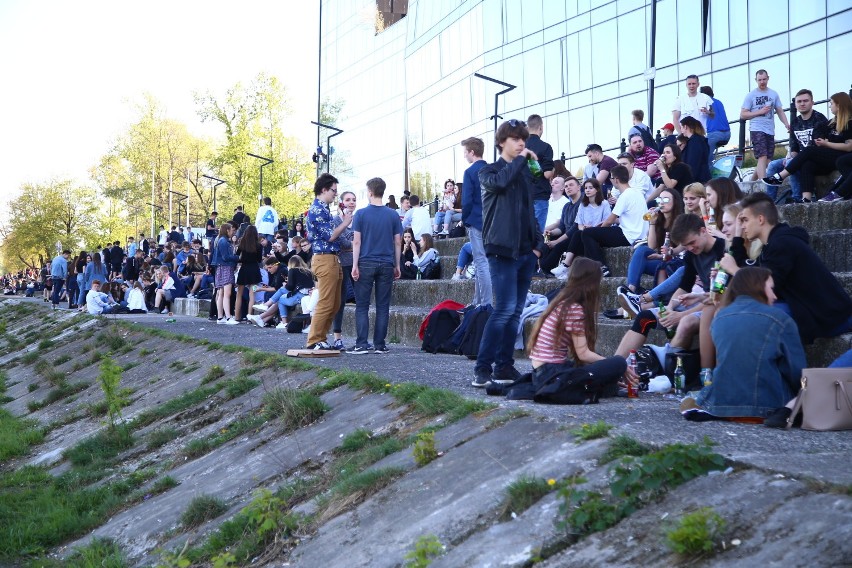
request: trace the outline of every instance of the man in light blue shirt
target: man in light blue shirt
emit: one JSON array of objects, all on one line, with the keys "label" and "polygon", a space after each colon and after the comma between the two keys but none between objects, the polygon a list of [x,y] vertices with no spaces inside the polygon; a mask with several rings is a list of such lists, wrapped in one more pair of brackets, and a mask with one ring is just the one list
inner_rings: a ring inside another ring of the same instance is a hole
[{"label": "man in light blue shirt", "polygon": [[51,301],[54,310],[57,308],[63,285],[68,274],[68,260],[71,254],[70,250],[64,250],[52,260],[50,269],[52,282],[52,290]]}]

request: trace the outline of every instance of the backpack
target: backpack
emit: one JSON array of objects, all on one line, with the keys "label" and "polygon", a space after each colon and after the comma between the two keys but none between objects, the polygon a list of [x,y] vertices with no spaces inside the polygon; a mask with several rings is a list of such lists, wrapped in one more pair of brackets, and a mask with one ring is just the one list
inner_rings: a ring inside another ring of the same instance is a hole
[{"label": "backpack", "polygon": [[677,358],[681,358],[683,366],[684,376],[684,391],[699,390],[703,387],[700,377],[701,366],[699,350],[680,350],[676,351],[667,351],[665,358],[665,374],[672,382],[674,386],[674,374],[677,363]]},{"label": "backpack", "polygon": [[433,260],[428,262],[425,266],[418,270],[416,279],[425,279],[429,280],[436,279],[436,280],[441,278],[441,269],[439,256]]},{"label": "backpack", "polygon": [[464,225],[456,225],[449,230],[448,238],[456,238],[465,237],[467,234],[466,229]]},{"label": "backpack", "polygon": [[478,352],[485,326],[493,310],[491,305],[477,307],[464,318],[468,322],[458,345],[458,353],[474,360],[478,357]]},{"label": "backpack", "polygon": [[455,310],[449,309],[440,309],[430,314],[424,334],[421,350],[430,353],[444,352],[442,349],[461,322],[461,317]]},{"label": "backpack", "polygon": [[286,329],[287,333],[301,333],[306,326],[310,324],[310,316],[306,314],[296,314],[288,323]]},{"label": "backpack", "polygon": [[181,298],[185,298],[187,294],[186,286],[182,279],[178,278],[174,272],[169,272],[170,277],[173,279],[174,285],[175,287],[172,293],[172,299]]},{"label": "backpack", "polygon": [[557,404],[572,404],[581,405],[598,403],[601,396],[605,390],[610,390],[617,382],[617,378],[606,380],[598,377],[581,367],[575,367],[540,377],[535,381],[536,391],[533,400],[538,403]]},{"label": "backpack", "polygon": [[635,127],[639,132],[643,140],[645,146],[653,149],[657,149],[657,143],[652,134],[650,128],[645,128],[638,126]]}]

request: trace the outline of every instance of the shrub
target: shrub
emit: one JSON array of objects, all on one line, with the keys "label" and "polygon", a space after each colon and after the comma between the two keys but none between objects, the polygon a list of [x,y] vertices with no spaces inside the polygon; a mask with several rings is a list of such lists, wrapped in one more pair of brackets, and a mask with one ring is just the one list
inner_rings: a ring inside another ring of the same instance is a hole
[{"label": "shrub", "polygon": [[127,404],[127,400],[119,386],[122,376],[122,369],[110,358],[105,358],[100,367],[99,382],[104,394],[107,405],[107,410],[110,426],[114,429],[118,421],[121,417],[121,408]]},{"label": "shrub", "polygon": [[438,453],[435,445],[434,432],[429,431],[419,433],[413,448],[413,456],[416,464],[421,467],[426,465],[438,457]]},{"label": "shrub", "polygon": [[716,543],[725,527],[726,523],[712,508],[706,507],[684,516],[677,525],[666,533],[666,539],[669,547],[675,552],[682,555],[696,556],[713,552],[716,547]]},{"label": "shrub", "polygon": [[571,432],[579,441],[587,441],[608,436],[609,431],[615,427],[602,421],[597,422],[592,424],[583,424],[578,428],[571,431]]},{"label": "shrub", "polygon": [[206,384],[217,380],[225,375],[225,371],[221,366],[217,365],[212,365],[209,369],[205,376],[201,379],[201,384]]},{"label": "shrub", "polygon": [[407,568],[426,568],[431,564],[432,560],[439,556],[443,553],[444,548],[437,536],[431,534],[422,536],[416,541],[414,549],[408,552],[405,556],[407,562],[403,565]]}]

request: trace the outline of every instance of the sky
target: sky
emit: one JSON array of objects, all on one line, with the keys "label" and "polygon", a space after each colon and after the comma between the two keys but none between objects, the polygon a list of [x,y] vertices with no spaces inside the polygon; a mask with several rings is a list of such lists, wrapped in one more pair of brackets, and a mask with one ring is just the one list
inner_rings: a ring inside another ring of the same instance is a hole
[{"label": "sky", "polygon": [[8,202],[20,194],[22,184],[45,182],[53,178],[67,178],[89,185],[88,171],[109,150],[117,136],[135,120],[135,106],[147,91],[163,104],[169,117],[184,122],[192,133],[218,136],[215,126],[199,121],[192,93],[209,91],[220,97],[238,81],[247,84],[261,71],[278,77],[288,89],[292,113],[285,131],[303,141],[308,157],[315,143],[317,90],[318,0],[79,0],[0,0],[0,108],[4,115],[5,131],[0,139],[0,219],[6,218]]}]

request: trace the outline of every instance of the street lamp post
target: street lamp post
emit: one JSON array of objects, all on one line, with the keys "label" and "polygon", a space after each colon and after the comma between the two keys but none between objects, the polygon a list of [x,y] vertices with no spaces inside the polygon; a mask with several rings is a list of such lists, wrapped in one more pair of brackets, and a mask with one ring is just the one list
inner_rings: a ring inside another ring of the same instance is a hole
[{"label": "street lamp post", "polygon": [[[478,73],[474,73],[475,77],[499,84],[507,88],[495,94],[495,106],[494,115],[490,118],[494,120],[494,129],[495,135],[498,127],[498,119],[502,117],[498,114],[499,102],[499,96],[500,96],[516,88],[516,86]],[[496,161],[497,153],[497,149],[495,144],[494,151],[494,161]]]},{"label": "street lamp post", "polygon": [[[326,145],[328,154],[327,153],[326,168],[327,173],[330,173],[331,152],[330,139],[344,132],[343,130],[338,128],[334,126],[323,124],[319,122],[315,121],[311,121],[311,124],[330,129],[336,132],[327,137]],[[321,166],[318,158],[318,170]]]},{"label": "street lamp post", "polygon": [[209,179],[214,182],[212,189],[212,210],[215,211],[217,210],[217,188],[218,186],[226,183],[226,181],[220,179],[209,175],[203,174],[202,177]]},{"label": "street lamp post", "polygon": [[265,161],[260,167],[260,177],[259,200],[259,205],[263,205],[263,168],[268,165],[274,162],[274,160],[269,158],[264,157],[251,153],[247,153],[247,155]]}]

